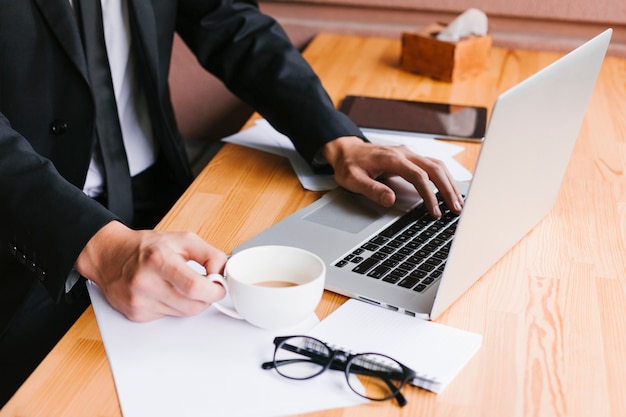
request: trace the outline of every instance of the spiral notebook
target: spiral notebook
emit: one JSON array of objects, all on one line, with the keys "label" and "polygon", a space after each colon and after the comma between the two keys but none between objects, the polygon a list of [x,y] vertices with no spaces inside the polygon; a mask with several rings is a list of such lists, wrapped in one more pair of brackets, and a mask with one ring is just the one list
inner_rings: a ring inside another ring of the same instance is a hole
[{"label": "spiral notebook", "polygon": [[415,371],[419,375],[411,384],[440,394],[475,355],[482,345],[482,335],[429,321],[416,319],[412,317],[395,313],[352,298],[311,330],[307,334],[338,348],[354,353],[372,352],[385,354],[397,360]]}]

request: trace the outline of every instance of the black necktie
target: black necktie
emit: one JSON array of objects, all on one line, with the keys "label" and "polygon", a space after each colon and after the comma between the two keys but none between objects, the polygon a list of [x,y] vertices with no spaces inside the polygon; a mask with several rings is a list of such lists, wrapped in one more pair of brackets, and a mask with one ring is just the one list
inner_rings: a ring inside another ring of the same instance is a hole
[{"label": "black necktie", "polygon": [[108,203],[108,208],[128,224],[132,223],[133,213],[133,203],[131,181],[126,153],[124,147],[115,98],[104,36],[101,4],[101,0],[74,0],[74,5],[80,24],[92,90],[95,102],[97,141],[101,150],[104,165]]}]

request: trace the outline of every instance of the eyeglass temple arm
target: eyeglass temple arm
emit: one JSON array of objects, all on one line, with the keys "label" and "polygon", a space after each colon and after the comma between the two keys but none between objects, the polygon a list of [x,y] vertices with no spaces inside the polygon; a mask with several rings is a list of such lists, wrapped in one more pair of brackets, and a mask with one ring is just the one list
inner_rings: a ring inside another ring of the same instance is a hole
[{"label": "eyeglass temple arm", "polygon": [[303,362],[313,362],[322,364],[324,363],[316,361],[308,358],[303,358],[299,359],[292,359],[286,360],[270,361],[266,362],[261,365],[262,369],[268,370],[283,365],[296,363]]}]

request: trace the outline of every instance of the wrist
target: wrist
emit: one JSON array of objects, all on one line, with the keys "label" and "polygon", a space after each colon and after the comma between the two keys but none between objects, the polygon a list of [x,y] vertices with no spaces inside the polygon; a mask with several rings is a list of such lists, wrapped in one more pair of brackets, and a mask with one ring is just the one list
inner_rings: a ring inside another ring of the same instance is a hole
[{"label": "wrist", "polygon": [[75,263],[75,269],[83,276],[97,283],[102,271],[111,265],[107,265],[107,259],[115,259],[115,253],[124,251],[124,245],[118,245],[117,242],[130,242],[132,230],[118,221],[111,221],[101,228],[87,243],[79,255]]},{"label": "wrist", "polygon": [[331,141],[325,144],[321,151],[321,155],[331,166],[336,167],[338,161],[343,160],[348,151],[347,150],[354,146],[361,145],[365,142],[361,138],[354,136],[344,136]]}]

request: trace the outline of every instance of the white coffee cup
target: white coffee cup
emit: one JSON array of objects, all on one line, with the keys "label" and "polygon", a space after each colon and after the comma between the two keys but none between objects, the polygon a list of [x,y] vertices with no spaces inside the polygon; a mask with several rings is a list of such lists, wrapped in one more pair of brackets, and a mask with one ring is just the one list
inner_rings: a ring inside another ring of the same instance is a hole
[{"label": "white coffee cup", "polygon": [[317,255],[299,248],[284,246],[259,246],[246,249],[236,253],[230,257],[225,266],[224,276],[217,274],[208,274],[208,279],[222,284],[231,298],[235,310],[217,303],[212,304],[219,310],[232,317],[245,320],[252,324],[265,329],[278,329],[296,325],[308,317],[314,312],[322,297],[326,272],[325,264]]}]

